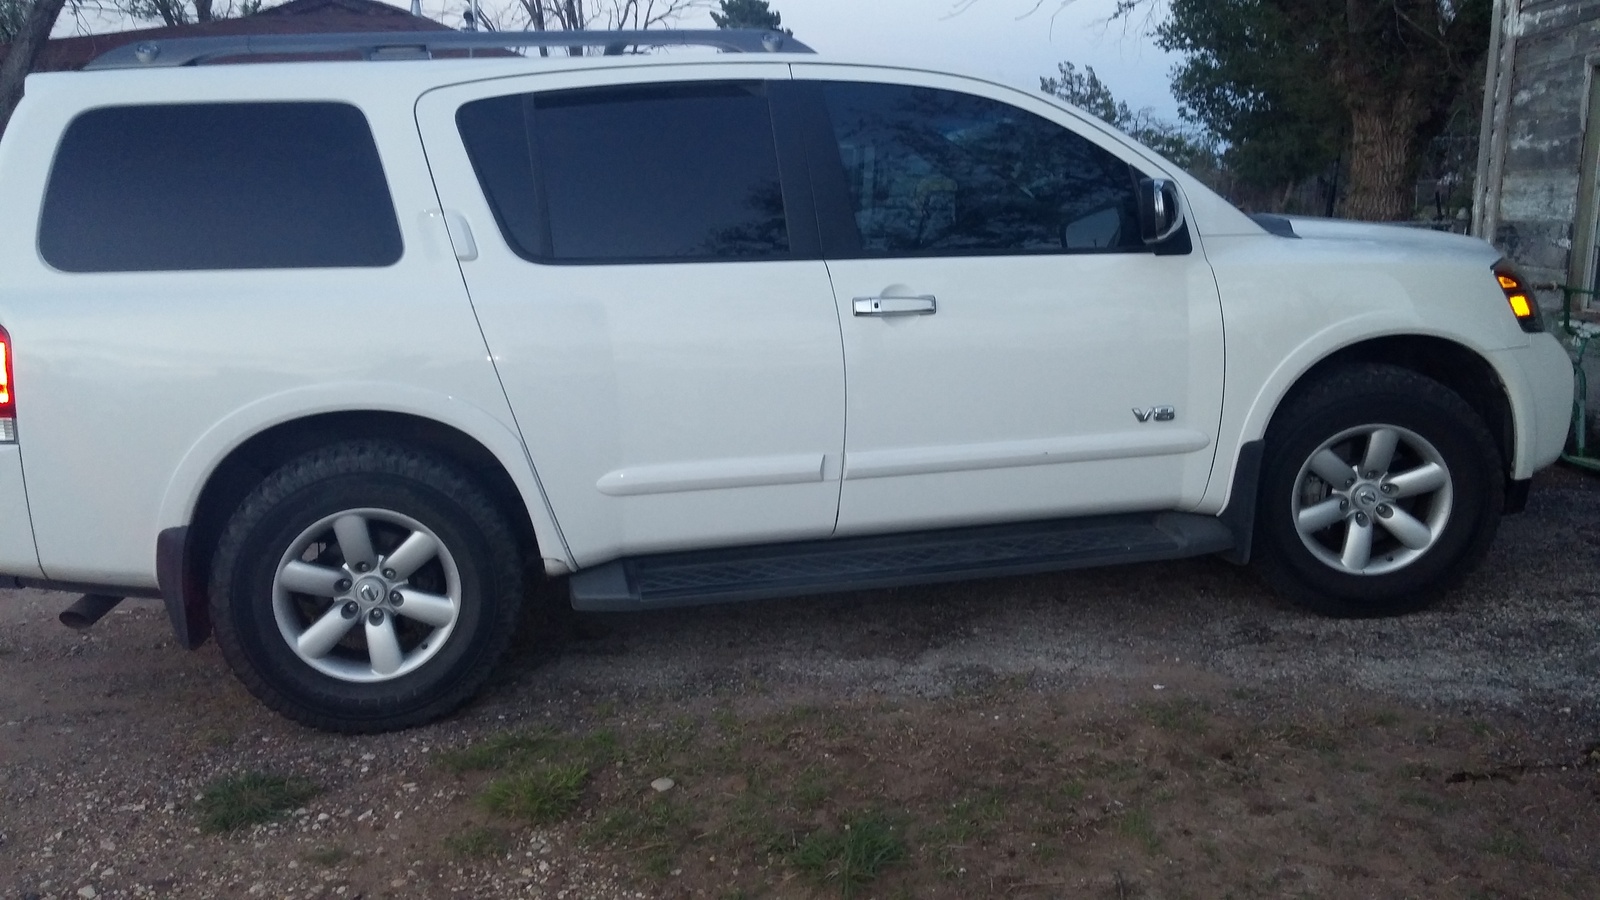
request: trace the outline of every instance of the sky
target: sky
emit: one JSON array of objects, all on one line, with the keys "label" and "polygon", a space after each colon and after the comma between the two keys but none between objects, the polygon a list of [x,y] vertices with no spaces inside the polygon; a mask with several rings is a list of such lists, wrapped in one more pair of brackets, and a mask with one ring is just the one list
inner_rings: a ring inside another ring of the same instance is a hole
[{"label": "sky", "polygon": [[959,70],[1035,91],[1041,76],[1053,75],[1062,60],[1092,67],[1115,95],[1135,109],[1150,107],[1164,118],[1177,119],[1177,105],[1169,90],[1169,73],[1177,58],[1156,48],[1145,30],[1122,22],[1107,22],[1116,0],[1072,0],[1063,7],[1058,0],[772,0],[771,8],[782,15],[784,25],[819,52],[869,60],[905,63]]},{"label": "sky", "polygon": [[[996,0],[771,0],[770,8],[781,15],[784,26],[819,52],[858,60],[913,64],[982,76],[1029,90],[1038,90],[1040,76],[1055,75],[1059,62],[1072,61],[1080,67],[1091,66],[1117,97],[1134,109],[1152,108],[1161,118],[1177,120],[1177,105],[1169,90],[1169,74],[1177,58],[1155,47],[1142,23],[1107,22],[1116,0]],[[455,26],[467,0],[423,0],[424,13]],[[683,17],[678,27],[713,27],[707,8]],[[479,0],[491,15],[499,0]],[[408,6],[410,0],[389,0]]]},{"label": "sky", "polygon": [[[771,0],[770,6],[797,37],[821,53],[857,60],[919,65],[980,76],[1031,91],[1038,89],[1040,77],[1054,75],[1062,60],[1093,67],[1115,96],[1136,110],[1150,108],[1161,118],[1177,120],[1177,105],[1169,90],[1169,74],[1177,58],[1154,47],[1143,19],[1130,23],[1108,21],[1117,0]],[[82,11],[99,6],[92,1],[80,4],[79,14],[64,14],[57,28],[57,36],[130,27],[113,16]],[[422,0],[423,13],[450,26],[458,26],[470,0]],[[718,7],[715,0],[702,0],[702,7],[680,19],[679,28],[713,27],[708,10]],[[495,11],[515,6],[514,0],[479,0],[492,21],[499,18]],[[407,9],[411,0],[386,0]]]}]

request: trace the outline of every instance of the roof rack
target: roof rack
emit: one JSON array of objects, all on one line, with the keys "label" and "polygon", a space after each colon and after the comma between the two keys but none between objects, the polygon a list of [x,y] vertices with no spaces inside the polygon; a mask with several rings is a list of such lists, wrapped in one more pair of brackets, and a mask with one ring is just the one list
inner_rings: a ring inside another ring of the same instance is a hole
[{"label": "roof rack", "polygon": [[704,46],[732,52],[774,52],[813,53],[812,48],[779,31],[719,30],[459,32],[455,31],[334,33],[330,34],[224,36],[152,40],[121,46],[100,55],[84,66],[85,70],[181,67],[224,58],[269,55],[276,56],[360,52],[368,59],[428,59],[436,52],[524,48],[603,47],[605,55],[621,55],[630,47]]}]

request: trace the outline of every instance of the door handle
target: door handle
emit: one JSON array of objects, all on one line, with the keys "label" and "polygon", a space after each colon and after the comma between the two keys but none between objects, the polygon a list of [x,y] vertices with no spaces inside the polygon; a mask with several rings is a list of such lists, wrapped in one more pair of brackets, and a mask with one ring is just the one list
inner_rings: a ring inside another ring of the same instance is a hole
[{"label": "door handle", "polygon": [[853,315],[859,317],[893,317],[931,315],[937,313],[937,302],[936,297],[929,295],[910,297],[858,297],[853,300]]}]

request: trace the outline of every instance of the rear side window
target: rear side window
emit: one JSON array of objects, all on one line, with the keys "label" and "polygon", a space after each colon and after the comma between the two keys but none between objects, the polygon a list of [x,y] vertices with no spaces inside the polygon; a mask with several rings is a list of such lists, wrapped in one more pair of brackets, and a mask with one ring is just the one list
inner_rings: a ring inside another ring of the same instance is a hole
[{"label": "rear side window", "polygon": [[699,83],[579,90],[492,98],[464,105],[456,120],[477,175],[509,245],[525,259],[546,263],[641,262],[786,258],[790,246],[771,117],[764,86],[759,83]]},{"label": "rear side window", "polygon": [[39,234],[39,249],[48,264],[68,272],[106,272],[390,266],[401,257],[402,241],[392,201],[368,122],[356,107],[335,103],[223,103],[110,107],[85,112],[70,124],[58,149],[45,196]]}]

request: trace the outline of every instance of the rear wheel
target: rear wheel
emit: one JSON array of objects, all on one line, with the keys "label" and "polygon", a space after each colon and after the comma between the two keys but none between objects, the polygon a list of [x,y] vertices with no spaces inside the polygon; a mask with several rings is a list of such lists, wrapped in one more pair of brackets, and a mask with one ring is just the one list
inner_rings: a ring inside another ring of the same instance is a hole
[{"label": "rear wheel", "polygon": [[510,640],[521,602],[520,558],[510,527],[477,485],[442,460],[394,444],[356,441],[315,451],[276,470],[246,499],[225,530],[213,564],[212,618],[224,657],[251,692],[283,714],[317,728],[349,732],[376,731],[414,726],[450,712],[477,691]]},{"label": "rear wheel", "polygon": [[1457,581],[1481,558],[1497,527],[1504,500],[1500,455],[1481,418],[1464,400],[1439,383],[1400,367],[1371,365],[1336,371],[1290,401],[1269,431],[1257,519],[1264,573],[1284,594],[1321,613],[1338,616],[1393,615],[1422,608]]}]

